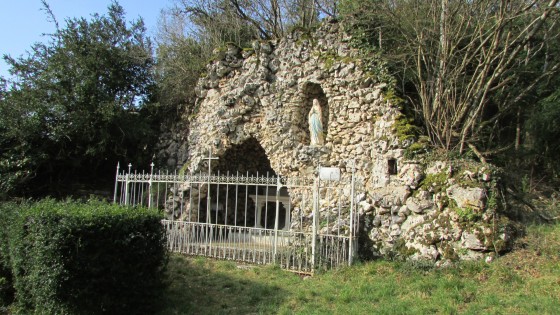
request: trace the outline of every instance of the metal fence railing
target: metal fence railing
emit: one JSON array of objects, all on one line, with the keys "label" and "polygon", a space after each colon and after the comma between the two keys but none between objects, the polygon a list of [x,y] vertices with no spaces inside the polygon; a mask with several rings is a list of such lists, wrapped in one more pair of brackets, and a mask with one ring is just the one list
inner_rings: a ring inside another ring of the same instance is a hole
[{"label": "metal fence railing", "polygon": [[121,171],[118,166],[115,180],[114,201],[123,205],[153,207],[160,209],[168,214],[168,219],[161,221],[167,234],[167,243],[170,251],[259,264],[276,264],[287,270],[305,273],[311,273],[318,269],[329,269],[351,264],[357,245],[358,220],[354,202],[354,174],[347,174],[336,180],[326,180],[318,175],[310,178],[292,178],[255,174],[184,174],[155,172],[153,163],[149,173],[133,171],[130,163],[127,170]]}]

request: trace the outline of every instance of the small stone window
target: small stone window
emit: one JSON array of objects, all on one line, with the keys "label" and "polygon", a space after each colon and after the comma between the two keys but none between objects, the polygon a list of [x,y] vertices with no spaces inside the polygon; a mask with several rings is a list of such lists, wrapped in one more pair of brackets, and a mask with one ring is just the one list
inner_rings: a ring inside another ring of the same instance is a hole
[{"label": "small stone window", "polygon": [[388,171],[389,175],[396,175],[398,172],[397,166],[397,162],[396,159],[389,159],[388,162]]}]

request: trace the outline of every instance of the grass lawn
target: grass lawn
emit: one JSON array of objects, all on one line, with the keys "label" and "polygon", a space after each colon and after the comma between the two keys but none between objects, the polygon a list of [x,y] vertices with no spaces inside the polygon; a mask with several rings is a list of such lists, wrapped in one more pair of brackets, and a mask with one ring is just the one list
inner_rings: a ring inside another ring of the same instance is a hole
[{"label": "grass lawn", "polygon": [[168,273],[169,287],[161,314],[429,314],[560,314],[560,224],[530,226],[528,234],[520,243],[519,248],[489,264],[482,262],[464,262],[448,268],[433,269],[421,264],[380,261],[368,262],[308,277],[301,277],[273,266],[251,266],[229,261],[218,261],[202,258],[190,258],[178,255],[171,256]]}]

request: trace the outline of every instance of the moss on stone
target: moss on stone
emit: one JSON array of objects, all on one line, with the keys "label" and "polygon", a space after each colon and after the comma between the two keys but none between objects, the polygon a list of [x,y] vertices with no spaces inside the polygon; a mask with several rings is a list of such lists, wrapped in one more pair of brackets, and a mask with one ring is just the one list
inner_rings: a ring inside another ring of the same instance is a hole
[{"label": "moss on stone", "polygon": [[331,50],[328,51],[324,53],[319,53],[318,58],[319,56],[319,60],[323,63],[325,70],[331,71],[329,70],[331,70],[335,63],[340,62],[342,58],[335,51]]},{"label": "moss on stone", "polygon": [[209,58],[209,63],[214,63],[214,62],[222,60],[222,59],[224,55],[227,50],[227,48],[225,45],[217,48],[213,51],[213,55]]},{"label": "moss on stone", "polygon": [[392,250],[397,257],[401,257],[404,258],[409,257],[419,252],[418,251],[417,249],[413,247],[407,247],[404,238],[398,238],[393,245],[393,246]]},{"label": "moss on stone", "polygon": [[452,261],[457,261],[459,260],[459,256],[452,245],[448,243],[442,243],[440,246],[441,252],[444,259],[448,259]]},{"label": "moss on stone", "polygon": [[455,207],[451,209],[454,210],[458,215],[461,222],[476,222],[480,220],[481,218],[481,213],[478,211],[470,207],[465,207],[461,208],[459,207]]},{"label": "moss on stone", "polygon": [[334,57],[330,55],[328,55],[322,59],[323,61],[323,63],[326,69],[328,70],[332,69],[333,65],[334,65],[335,61]]},{"label": "moss on stone", "polygon": [[405,149],[404,153],[404,157],[407,159],[412,159],[422,154],[424,154],[428,152],[431,146],[429,138],[425,136],[420,136],[417,141],[413,143],[408,147]]},{"label": "moss on stone", "polygon": [[187,172],[189,167],[191,163],[190,159],[189,161],[188,161],[184,164],[183,164],[179,170],[178,175],[180,176],[184,176],[186,172]]},{"label": "moss on stone", "polygon": [[316,27],[303,27],[299,25],[293,25],[288,28],[288,33],[294,34],[299,33],[299,36],[295,44],[302,45],[305,40],[309,41],[312,47],[315,45],[316,38],[312,35],[316,31]]},{"label": "moss on stone", "polygon": [[397,116],[394,122],[393,126],[393,130],[398,138],[401,142],[408,140],[413,140],[413,141],[417,139],[421,131],[420,127],[416,126],[413,119],[401,114],[401,115]]},{"label": "moss on stone", "polygon": [[340,61],[347,64],[354,62],[358,62],[357,61],[356,59],[349,56],[347,56],[342,58],[341,57]]},{"label": "moss on stone", "polygon": [[251,47],[244,47],[243,49],[242,47],[242,52],[245,53],[245,57],[247,57],[251,55],[255,54],[255,50]]},{"label": "moss on stone", "polygon": [[448,177],[446,173],[442,172],[438,173],[432,174],[427,174],[420,183],[419,187],[424,189],[425,190],[430,191],[435,193],[443,191],[446,185]]},{"label": "moss on stone", "polygon": [[355,63],[357,66],[361,60],[350,56],[341,57],[335,50],[330,50],[324,53],[314,52],[313,55],[319,58],[319,60],[323,63],[325,70],[331,70],[333,66],[337,63],[342,63],[346,64]]},{"label": "moss on stone", "polygon": [[405,103],[404,99],[398,96],[393,88],[389,88],[383,95],[383,97],[384,101],[388,102],[393,105],[401,109],[403,104]]}]

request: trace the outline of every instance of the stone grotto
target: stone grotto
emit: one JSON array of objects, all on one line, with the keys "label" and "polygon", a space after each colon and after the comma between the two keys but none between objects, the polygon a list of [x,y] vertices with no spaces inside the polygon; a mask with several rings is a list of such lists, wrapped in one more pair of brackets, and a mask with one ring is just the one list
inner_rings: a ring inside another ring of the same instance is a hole
[{"label": "stone grotto", "polygon": [[[295,31],[283,39],[270,41],[254,41],[251,48],[241,48],[231,44],[215,51],[215,56],[196,86],[195,113],[184,118],[187,127],[161,141],[170,167],[184,171],[196,171],[202,168],[209,151],[220,158],[213,170],[269,173],[282,176],[305,176],[314,174],[318,165],[337,167],[348,177],[350,164],[355,162],[356,174],[360,179],[356,201],[360,215],[360,255],[364,257],[388,257],[417,260],[446,261],[486,258],[508,249],[515,234],[512,222],[504,215],[499,190],[499,171],[488,164],[433,158],[428,154],[411,154],[420,146],[418,136],[404,135],[398,129],[405,116],[401,103],[393,94],[390,82],[381,82],[371,69],[371,64],[366,65],[359,50],[352,47],[352,39],[335,20],[329,20],[313,32]],[[310,132],[311,111],[315,102],[320,110],[312,118],[322,124],[319,137]]]}]

